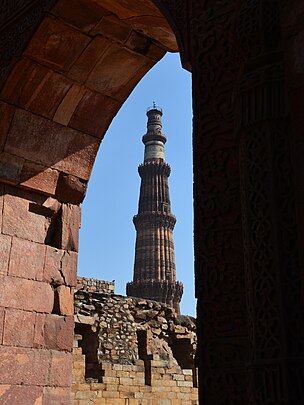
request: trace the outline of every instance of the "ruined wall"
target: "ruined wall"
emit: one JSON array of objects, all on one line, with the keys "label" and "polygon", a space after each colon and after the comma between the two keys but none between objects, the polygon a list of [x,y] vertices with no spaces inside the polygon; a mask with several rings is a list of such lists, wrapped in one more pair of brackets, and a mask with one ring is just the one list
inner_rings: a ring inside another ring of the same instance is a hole
[{"label": "ruined wall", "polygon": [[[198,396],[196,370],[194,361],[196,345],[195,323],[193,318],[185,316],[178,316],[174,310],[164,304],[137,298],[119,296],[112,293],[101,293],[88,291],[81,287],[75,295],[75,335],[73,357],[73,374],[72,399],[73,405],[90,404],[165,404],[169,405],[182,404],[198,404]],[[83,285],[78,279],[78,286]]]},{"label": "ruined wall", "polygon": [[90,278],[81,277],[77,277],[77,290],[83,290],[92,292],[96,292],[109,294],[114,293],[114,286],[115,286],[114,282],[112,282],[101,280]]}]

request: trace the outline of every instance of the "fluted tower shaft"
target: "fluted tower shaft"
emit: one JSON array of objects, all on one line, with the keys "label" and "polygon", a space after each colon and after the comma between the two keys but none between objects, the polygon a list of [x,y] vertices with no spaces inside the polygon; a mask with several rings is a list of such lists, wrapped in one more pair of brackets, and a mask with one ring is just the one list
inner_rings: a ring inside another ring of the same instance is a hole
[{"label": "fluted tower shaft", "polygon": [[141,180],[138,214],[133,219],[136,230],[136,238],[134,272],[133,281],[127,284],[127,295],[160,301],[166,303],[180,312],[180,303],[183,290],[182,283],[176,281],[176,274],[173,235],[173,230],[177,219],[171,212],[171,208],[168,183],[168,178],[170,174],[170,167],[165,161],[164,146],[166,142],[166,138],[162,131],[162,125],[161,120],[162,112],[160,108],[154,106],[147,111],[148,121],[147,132],[142,138],[145,148],[144,163],[140,165],[138,169]]}]

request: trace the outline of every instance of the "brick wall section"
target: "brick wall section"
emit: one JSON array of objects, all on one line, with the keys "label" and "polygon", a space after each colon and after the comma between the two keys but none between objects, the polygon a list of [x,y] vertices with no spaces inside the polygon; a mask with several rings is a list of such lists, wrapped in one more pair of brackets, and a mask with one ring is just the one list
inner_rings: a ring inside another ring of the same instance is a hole
[{"label": "brick wall section", "polygon": [[194,405],[198,403],[198,394],[195,363],[196,337],[196,329],[195,320],[190,317],[177,315],[175,310],[164,304],[155,301],[106,293],[101,293],[79,290],[75,294],[75,330],[73,359],[72,405],[92,404],[153,405],[175,405],[179,404]]},{"label": "brick wall section", "polygon": [[71,394],[71,401],[72,405],[86,405],[90,404],[99,405],[186,405],[198,405],[198,388],[193,387],[193,371],[189,369],[182,370],[178,365],[170,366],[168,362],[161,360],[151,360],[151,385],[145,385],[145,368],[143,360],[138,360],[132,365],[113,364],[106,362],[102,364],[101,370],[103,375],[101,383],[89,383],[85,381],[85,357],[82,353],[82,349],[77,346],[77,340],[73,352],[73,382]]}]

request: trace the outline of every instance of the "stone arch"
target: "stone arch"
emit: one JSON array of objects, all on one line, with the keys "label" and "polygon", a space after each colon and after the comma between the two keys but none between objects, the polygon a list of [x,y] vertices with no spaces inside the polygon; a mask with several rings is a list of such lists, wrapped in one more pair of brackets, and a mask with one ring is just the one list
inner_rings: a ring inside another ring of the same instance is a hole
[{"label": "stone arch", "polygon": [[[24,48],[16,46],[19,55],[11,54],[16,58],[1,69],[3,81],[0,96],[1,125],[0,160],[1,251],[3,258],[0,274],[3,290],[0,301],[1,355],[7,365],[6,371],[0,378],[1,383],[8,387],[0,400],[4,403],[20,403],[22,396],[33,402],[41,398],[47,403],[68,403],[71,374],[71,356],[73,329],[73,287],[76,283],[78,236],[81,215],[79,205],[84,198],[87,184],[99,145],[112,119],[142,76],[168,51],[177,52],[178,48],[175,37],[167,21],[152,1],[124,1],[60,0],[52,3],[46,0],[43,4],[49,11],[25,5],[16,21],[24,11],[25,23],[31,19],[30,12],[40,13],[40,23]],[[25,359],[21,366],[18,362],[20,356]],[[39,19],[34,17],[33,27]]]}]

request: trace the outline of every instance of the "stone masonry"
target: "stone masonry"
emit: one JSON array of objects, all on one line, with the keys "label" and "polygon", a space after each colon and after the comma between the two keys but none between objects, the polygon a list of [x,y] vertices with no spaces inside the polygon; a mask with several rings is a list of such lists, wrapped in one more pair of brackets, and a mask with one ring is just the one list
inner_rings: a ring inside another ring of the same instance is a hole
[{"label": "stone masonry", "polygon": [[[164,304],[144,299],[126,297],[113,294],[112,285],[104,283],[105,287],[104,292],[91,291],[87,286],[87,279],[83,279],[85,285],[81,288],[81,279],[78,277],[78,290],[75,295],[75,332],[73,358],[73,370],[72,405],[94,404],[137,405],[143,404],[148,405],[160,404],[173,405],[184,404],[194,405],[198,403],[197,375],[195,364],[196,336],[196,327],[194,319],[190,317],[177,315],[175,310]],[[95,282],[101,286],[101,280]],[[95,289],[94,279],[91,283]],[[105,292],[107,285],[109,290]]]}]

